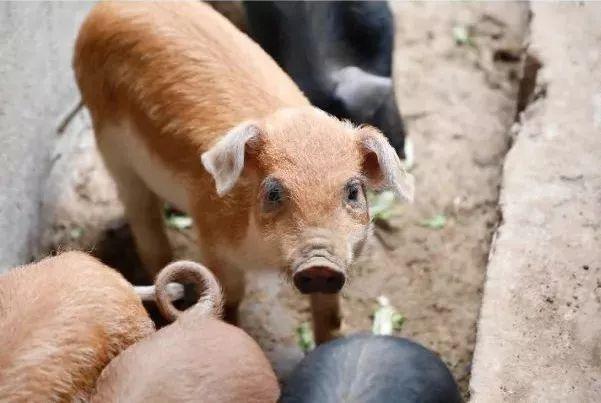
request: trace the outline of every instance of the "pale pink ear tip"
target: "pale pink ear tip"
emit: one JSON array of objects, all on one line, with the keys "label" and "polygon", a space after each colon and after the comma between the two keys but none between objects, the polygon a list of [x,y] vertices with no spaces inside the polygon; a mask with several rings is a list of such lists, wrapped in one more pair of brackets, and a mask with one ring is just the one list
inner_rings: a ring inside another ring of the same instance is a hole
[{"label": "pale pink ear tip", "polygon": [[413,175],[407,172],[403,172],[401,180],[396,185],[396,189],[397,197],[402,201],[409,204],[414,204],[415,186],[415,179]]},{"label": "pale pink ear tip", "polygon": [[203,166],[207,172],[210,172],[210,166],[209,168],[210,163],[208,153],[208,151],[207,151],[203,153],[202,153],[200,157],[201,162]]},{"label": "pale pink ear tip", "polygon": [[214,179],[215,182],[216,192],[219,197],[223,197],[232,189],[235,184],[235,181],[231,181],[216,180],[218,174],[218,170],[213,160],[213,154],[212,149],[201,154],[200,159],[203,166],[207,172],[209,172]]},{"label": "pale pink ear tip", "polygon": [[218,186],[216,188],[216,192],[219,197],[223,197],[232,189],[233,185],[234,184],[226,184],[228,185]]}]

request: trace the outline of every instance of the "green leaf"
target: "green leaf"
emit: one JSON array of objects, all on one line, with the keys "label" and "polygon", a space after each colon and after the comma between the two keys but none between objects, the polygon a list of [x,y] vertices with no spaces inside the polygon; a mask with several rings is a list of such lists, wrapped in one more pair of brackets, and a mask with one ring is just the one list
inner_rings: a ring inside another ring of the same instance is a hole
[{"label": "green leaf", "polygon": [[315,344],[312,330],[308,322],[304,322],[296,329],[297,337],[297,344],[305,354],[315,348]]},{"label": "green leaf", "polygon": [[71,239],[73,240],[77,240],[81,238],[82,237],[84,232],[82,228],[78,227],[71,229],[69,233]]},{"label": "green leaf", "polygon": [[403,323],[404,325],[405,317],[401,314],[397,312],[392,315],[392,316],[391,320],[395,331],[400,331],[402,328]]},{"label": "green leaf", "polygon": [[170,227],[180,230],[187,229],[191,227],[192,225],[192,218],[188,216],[184,215],[172,215],[167,217],[167,222]]},{"label": "green leaf", "polygon": [[435,229],[438,230],[444,228],[446,224],[447,220],[446,216],[443,214],[438,214],[433,217],[427,220],[421,221],[420,225],[431,229]]},{"label": "green leaf", "polygon": [[192,218],[181,212],[166,204],[164,208],[164,212],[165,218],[169,227],[179,230],[187,229],[191,227],[193,222]]},{"label": "green leaf", "polygon": [[393,192],[388,190],[378,193],[368,192],[368,198],[370,215],[374,221],[377,220],[388,220],[393,214],[393,209],[395,205],[395,197]]},{"label": "green leaf", "polygon": [[474,42],[471,37],[469,28],[464,25],[455,25],[453,28],[453,38],[457,45],[468,45],[473,46]]}]

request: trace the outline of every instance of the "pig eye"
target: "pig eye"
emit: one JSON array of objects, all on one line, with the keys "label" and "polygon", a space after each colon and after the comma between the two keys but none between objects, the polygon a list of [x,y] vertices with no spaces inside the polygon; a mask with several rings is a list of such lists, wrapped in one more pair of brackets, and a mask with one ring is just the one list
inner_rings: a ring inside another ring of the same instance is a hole
[{"label": "pig eye", "polygon": [[348,201],[352,201],[354,202],[358,200],[359,193],[359,189],[358,186],[354,185],[347,187],[347,199]]},{"label": "pig eye", "polygon": [[277,203],[281,201],[282,196],[282,192],[280,188],[275,187],[269,190],[266,195],[266,200],[271,203]]},{"label": "pig eye", "polygon": [[284,199],[285,195],[285,191],[283,186],[280,181],[274,178],[268,178],[264,181],[262,194],[263,200],[263,210],[268,211],[272,211],[281,205]]},{"label": "pig eye", "polygon": [[347,203],[354,205],[360,204],[362,197],[362,187],[360,182],[356,181],[351,181],[346,184],[345,189],[345,198]]}]

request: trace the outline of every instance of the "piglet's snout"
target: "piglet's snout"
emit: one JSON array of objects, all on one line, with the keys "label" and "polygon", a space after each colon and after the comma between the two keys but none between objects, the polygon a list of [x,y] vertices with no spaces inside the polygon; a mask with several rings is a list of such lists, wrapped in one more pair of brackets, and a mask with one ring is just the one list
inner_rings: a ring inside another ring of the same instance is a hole
[{"label": "piglet's snout", "polygon": [[306,261],[299,265],[293,274],[293,280],[295,285],[301,293],[305,294],[314,293],[336,293],[340,291],[346,280],[346,276],[343,270],[326,258],[319,256],[310,258]]}]

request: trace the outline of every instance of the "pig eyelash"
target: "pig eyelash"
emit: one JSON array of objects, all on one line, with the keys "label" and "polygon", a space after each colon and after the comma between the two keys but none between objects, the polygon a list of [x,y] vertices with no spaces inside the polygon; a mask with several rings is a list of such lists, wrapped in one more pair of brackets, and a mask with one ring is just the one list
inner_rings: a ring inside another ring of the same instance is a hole
[{"label": "pig eyelash", "polygon": [[364,191],[368,188],[368,184],[369,182],[366,176],[362,174],[356,174],[348,179],[346,182],[345,187],[349,184],[353,183],[357,183]]},{"label": "pig eyelash", "polygon": [[367,189],[368,185],[369,182],[367,177],[364,175],[362,173],[351,178],[347,183],[352,181],[356,181],[359,182],[364,191]]}]

